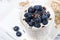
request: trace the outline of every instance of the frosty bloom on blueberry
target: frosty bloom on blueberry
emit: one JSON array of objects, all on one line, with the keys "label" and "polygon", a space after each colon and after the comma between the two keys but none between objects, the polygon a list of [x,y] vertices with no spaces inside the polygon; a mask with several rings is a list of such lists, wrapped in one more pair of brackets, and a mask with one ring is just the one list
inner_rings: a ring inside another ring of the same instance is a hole
[{"label": "frosty bloom on blueberry", "polygon": [[46,13],[46,7],[42,7],[41,5],[36,5],[32,7],[29,7],[27,11],[29,11],[24,14],[25,19],[24,19],[27,24],[32,27],[40,28],[41,26],[41,22],[43,25],[47,25],[48,23],[48,19],[50,16],[50,14],[48,10]]}]

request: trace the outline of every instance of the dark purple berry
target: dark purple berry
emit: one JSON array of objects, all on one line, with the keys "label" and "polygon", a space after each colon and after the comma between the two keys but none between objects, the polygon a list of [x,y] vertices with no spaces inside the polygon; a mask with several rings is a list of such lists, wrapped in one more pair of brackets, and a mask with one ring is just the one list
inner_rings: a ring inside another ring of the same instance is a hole
[{"label": "dark purple berry", "polygon": [[30,13],[26,13],[25,12],[24,17],[32,17],[32,14]]},{"label": "dark purple berry", "polygon": [[34,21],[38,23],[41,23],[41,18],[39,17],[37,18],[35,18]]},{"label": "dark purple berry", "polygon": [[49,12],[46,13],[49,19],[50,16],[50,13]]},{"label": "dark purple berry", "polygon": [[16,36],[20,37],[22,34],[21,32],[17,31],[16,34]]},{"label": "dark purple berry", "polygon": [[18,25],[17,27],[16,25],[13,29],[15,30],[13,31],[18,31],[19,29]]},{"label": "dark purple berry", "polygon": [[31,20],[30,18],[25,18],[25,20],[28,24]]},{"label": "dark purple berry", "polygon": [[41,24],[40,26],[40,23],[36,23],[35,22],[34,27],[39,28],[40,28]]},{"label": "dark purple berry", "polygon": [[43,20],[42,24],[45,25],[49,24],[48,23],[48,20]]},{"label": "dark purple berry", "polygon": [[32,7],[29,7],[28,10],[29,13],[34,13],[35,11],[36,10]]},{"label": "dark purple berry", "polygon": [[36,5],[35,4],[34,9],[38,11],[42,11],[43,9],[41,5]]},{"label": "dark purple berry", "polygon": [[48,18],[47,14],[43,14],[42,17],[43,20]]}]

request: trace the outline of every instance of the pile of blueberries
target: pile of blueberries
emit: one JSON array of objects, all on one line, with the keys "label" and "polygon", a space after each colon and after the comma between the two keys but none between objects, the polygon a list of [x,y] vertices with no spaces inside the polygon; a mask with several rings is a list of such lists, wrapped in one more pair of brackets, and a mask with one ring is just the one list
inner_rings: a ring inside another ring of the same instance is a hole
[{"label": "pile of blueberries", "polygon": [[19,30],[19,28],[20,27],[16,26],[12,29],[14,29],[15,32],[16,30],[16,36],[20,37],[22,34]]},{"label": "pile of blueberries", "polygon": [[31,27],[35,26],[33,27],[40,28],[41,26],[41,22],[43,25],[47,25],[48,23],[48,19],[50,16],[50,15],[49,11],[46,11],[46,7],[42,7],[41,5],[36,5],[34,6],[32,8],[32,6],[28,8],[29,9],[25,12],[24,16],[24,18],[25,16],[24,21],[26,21],[29,26]]}]

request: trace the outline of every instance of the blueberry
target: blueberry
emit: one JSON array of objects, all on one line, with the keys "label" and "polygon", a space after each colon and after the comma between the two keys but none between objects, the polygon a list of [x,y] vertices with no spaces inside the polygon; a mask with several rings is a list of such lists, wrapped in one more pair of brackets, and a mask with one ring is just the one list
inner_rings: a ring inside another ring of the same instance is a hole
[{"label": "blueberry", "polygon": [[43,14],[41,18],[43,19],[43,20],[48,18],[49,17],[45,14]]},{"label": "blueberry", "polygon": [[40,23],[41,22],[41,18],[39,17],[37,18],[35,18],[34,21],[38,23]]},{"label": "blueberry", "polygon": [[28,14],[28,17],[32,17],[32,14]]},{"label": "blueberry", "polygon": [[29,22],[29,26],[33,26],[34,24],[34,22]]},{"label": "blueberry", "polygon": [[26,13],[25,12],[24,17],[28,17],[28,13]]},{"label": "blueberry", "polygon": [[29,26],[33,26],[33,22],[29,22]]},{"label": "blueberry", "polygon": [[33,26],[34,24],[34,20],[31,19],[30,23],[29,21],[29,26]]},{"label": "blueberry", "polygon": [[16,36],[20,37],[22,34],[21,32],[17,31],[16,34]]},{"label": "blueberry", "polygon": [[25,18],[25,20],[28,24],[31,20],[30,18]]},{"label": "blueberry", "polygon": [[41,17],[41,22],[42,24],[43,20]]},{"label": "blueberry", "polygon": [[13,29],[15,30],[13,31],[18,31],[19,29],[18,25],[17,27],[16,25]]},{"label": "blueberry", "polygon": [[39,14],[41,16],[42,15],[42,11],[36,11],[35,14]]},{"label": "blueberry", "polygon": [[35,10],[42,11],[43,9],[41,5],[35,5],[34,8]]},{"label": "blueberry", "polygon": [[49,19],[50,16],[50,13],[49,12],[46,13]]},{"label": "blueberry", "polygon": [[42,24],[45,25],[49,24],[48,23],[48,20],[43,20]]},{"label": "blueberry", "polygon": [[32,7],[29,7],[28,10],[29,13],[34,13],[35,11],[36,10]]},{"label": "blueberry", "polygon": [[35,22],[34,27],[39,28],[40,28],[41,24],[40,26],[40,23],[36,23]]},{"label": "blueberry", "polygon": [[30,13],[26,13],[25,12],[24,17],[32,17],[32,14]]}]

